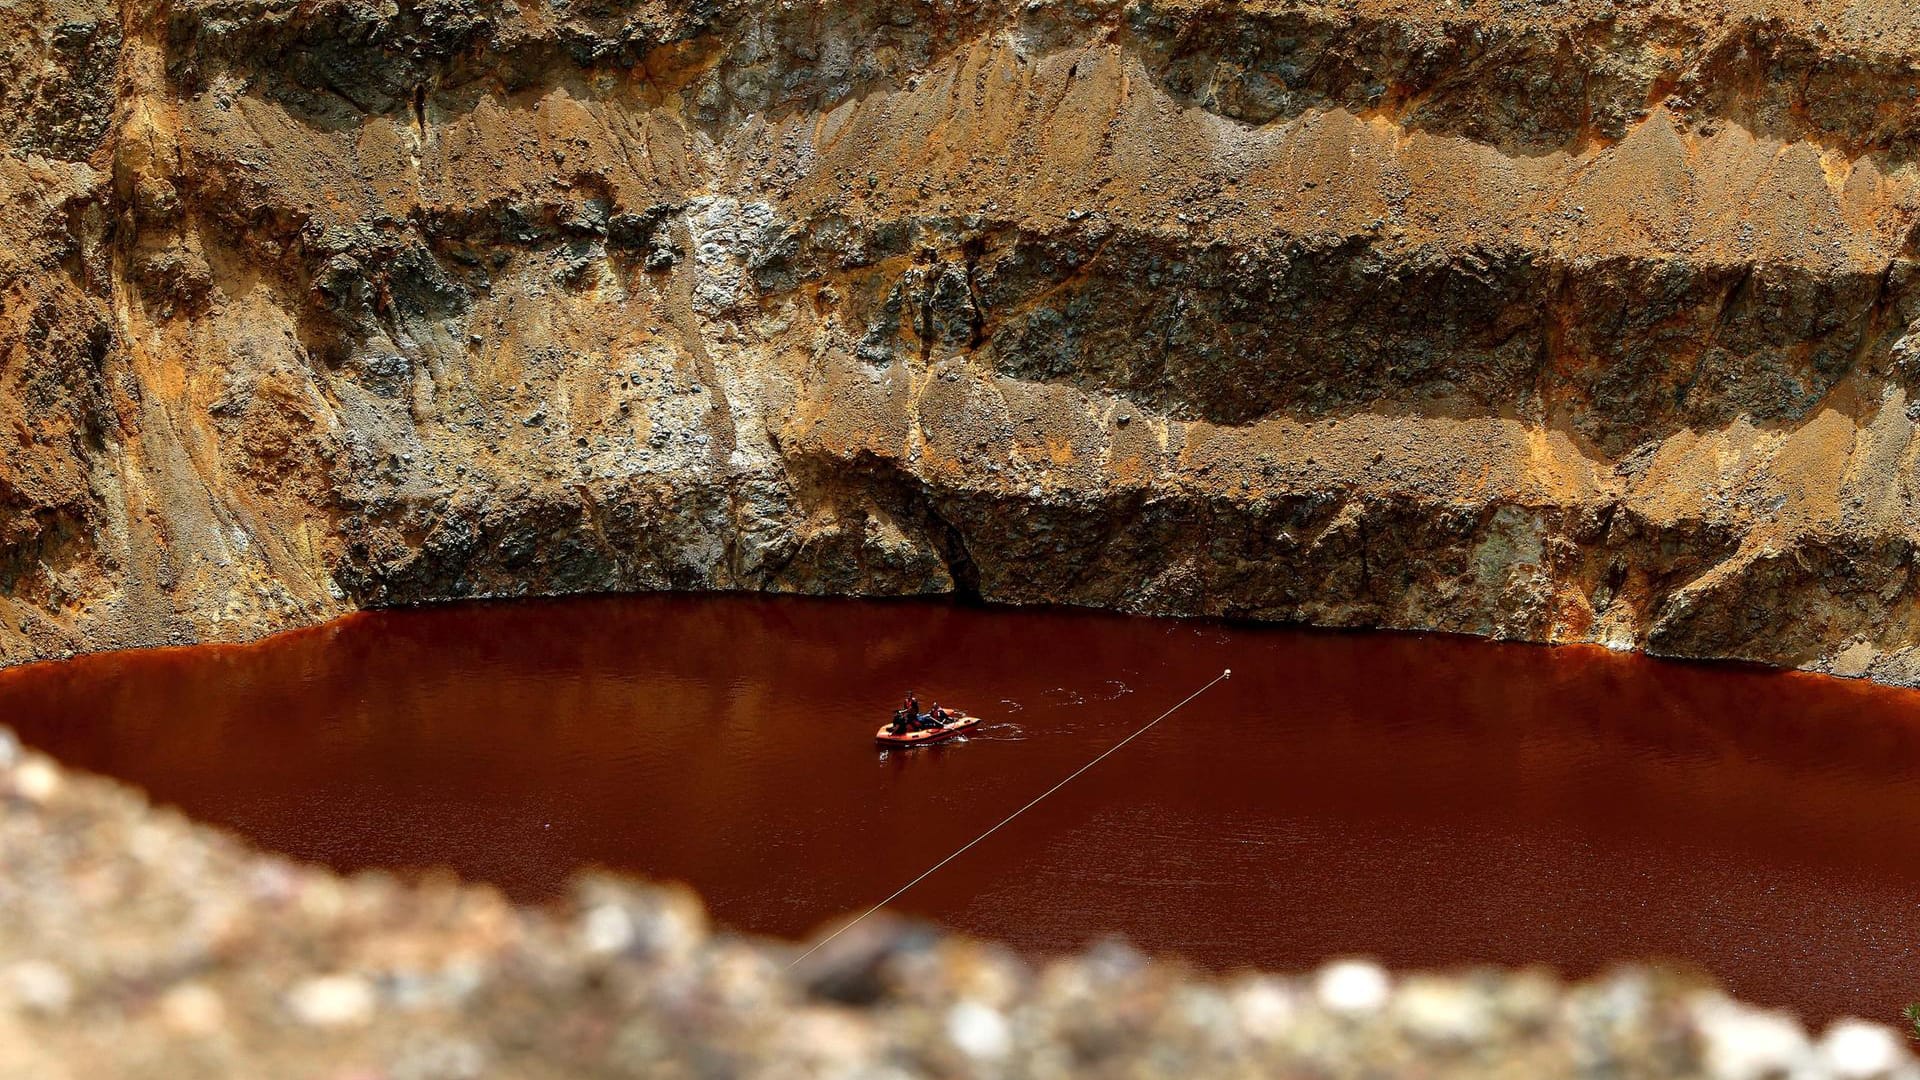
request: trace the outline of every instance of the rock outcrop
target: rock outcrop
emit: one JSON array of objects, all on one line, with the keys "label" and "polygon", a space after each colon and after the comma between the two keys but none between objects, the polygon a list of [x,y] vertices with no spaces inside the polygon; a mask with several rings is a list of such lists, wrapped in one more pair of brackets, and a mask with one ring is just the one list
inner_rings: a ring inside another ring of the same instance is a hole
[{"label": "rock outcrop", "polygon": [[1915,418],[1920,417],[1920,12],[1903,0],[1477,0],[978,0],[507,4],[484,0],[33,0],[1,10],[0,421],[0,658],[16,661],[81,649],[249,636],[364,606],[490,595],[668,588],[915,593],[1572,641],[1920,681]]}]

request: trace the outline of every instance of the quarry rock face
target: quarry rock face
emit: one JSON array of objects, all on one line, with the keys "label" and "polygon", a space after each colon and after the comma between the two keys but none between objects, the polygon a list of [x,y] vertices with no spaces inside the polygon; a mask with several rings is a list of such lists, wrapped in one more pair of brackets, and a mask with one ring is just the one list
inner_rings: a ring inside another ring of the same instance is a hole
[{"label": "quarry rock face", "polygon": [[1561,0],[1557,3],[1166,0],[508,4],[474,0],[29,0],[0,9],[0,425],[0,658],[13,662],[80,649],[248,637],[366,606],[485,596],[671,588],[961,596],[1352,626],[1423,628],[1749,660],[1906,682],[1920,680],[1915,419],[1920,417],[1920,9],[1902,0]]}]

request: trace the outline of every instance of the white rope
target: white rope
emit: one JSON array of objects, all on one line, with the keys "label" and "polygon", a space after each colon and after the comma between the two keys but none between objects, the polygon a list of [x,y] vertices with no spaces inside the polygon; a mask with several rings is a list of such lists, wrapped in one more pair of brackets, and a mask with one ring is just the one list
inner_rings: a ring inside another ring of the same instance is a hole
[{"label": "white rope", "polygon": [[1224,669],[1221,674],[1151,721],[1099,755],[1010,815],[938,862],[887,897],[807,950],[788,965],[789,970],[866,918],[872,915],[920,882],[1003,827],[1130,742],[1231,675],[1231,669]]}]

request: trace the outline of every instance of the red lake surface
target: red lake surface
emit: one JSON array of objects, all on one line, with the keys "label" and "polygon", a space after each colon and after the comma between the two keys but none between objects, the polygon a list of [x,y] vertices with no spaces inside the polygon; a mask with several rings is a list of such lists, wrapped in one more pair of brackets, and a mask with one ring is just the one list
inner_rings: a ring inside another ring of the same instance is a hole
[{"label": "red lake surface", "polygon": [[[692,884],[727,927],[795,937],[872,904],[1229,667],[1234,675],[906,894],[896,908],[1042,956],[1112,935],[1213,968],[1299,969],[1348,954],[1419,968],[1542,962],[1575,977],[1630,959],[1671,959],[1708,971],[1739,995],[1820,1021],[1851,1014],[1889,1022],[1920,987],[1920,694],[1803,675],[1655,661],[1588,648],[1540,648],[1430,635],[1331,633],[1058,611],[730,596],[648,596],[369,613],[253,645],[116,653],[0,673],[0,716],[31,744],[277,851],[345,870],[447,867],[531,903],[558,896],[574,871],[593,864]],[[871,736],[906,689],[986,719],[978,733],[942,747],[882,751]]]}]

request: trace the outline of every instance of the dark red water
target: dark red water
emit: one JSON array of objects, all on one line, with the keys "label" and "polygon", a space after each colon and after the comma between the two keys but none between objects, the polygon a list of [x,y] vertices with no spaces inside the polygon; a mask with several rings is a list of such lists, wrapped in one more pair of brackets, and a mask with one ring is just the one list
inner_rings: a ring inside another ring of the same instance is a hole
[{"label": "dark red water", "polygon": [[[1236,675],[917,887],[899,907],[1043,953],[1114,934],[1212,966],[1296,968],[1356,952],[1411,967],[1544,961],[1577,975],[1625,958],[1672,957],[1710,970],[1740,994],[1820,1019],[1853,1013],[1890,1021],[1920,986],[1920,695],[1807,676],[1661,663],[1583,648],[1545,649],[1430,636],[1325,634],[1071,613],[734,597],[645,597],[370,614],[252,646],[107,655],[0,675],[0,718],[68,763],[117,777],[273,849],[342,868],[447,866],[531,901],[554,895],[577,867],[600,864],[693,883],[726,925],[792,936],[874,902],[1229,666]],[[903,689],[986,717],[980,735],[947,747],[882,753],[870,739]]]}]

